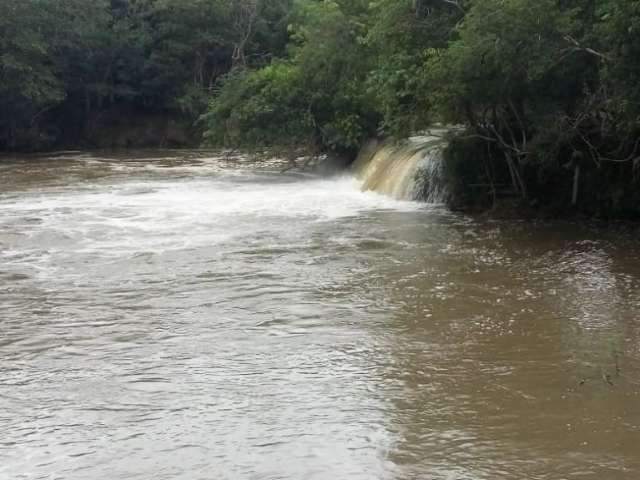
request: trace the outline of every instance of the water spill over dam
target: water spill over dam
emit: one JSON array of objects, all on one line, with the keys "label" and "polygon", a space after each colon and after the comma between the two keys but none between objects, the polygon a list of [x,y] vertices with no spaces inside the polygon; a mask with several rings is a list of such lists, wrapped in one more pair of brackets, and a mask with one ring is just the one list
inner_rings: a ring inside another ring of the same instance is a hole
[{"label": "water spill over dam", "polygon": [[371,140],[364,147],[351,168],[356,178],[361,181],[361,187],[363,191],[374,191],[401,200],[421,200],[430,203],[442,203],[446,194],[443,184],[442,173],[442,156],[446,143],[447,130],[442,129],[429,132],[423,136],[415,137],[400,142]]},{"label": "water spill over dam", "polygon": [[637,478],[640,474],[640,318],[640,247],[633,231],[562,224],[477,221],[431,206],[361,191],[361,182],[348,176],[329,179],[296,173],[278,174],[278,167],[210,154],[171,152],[113,155],[66,154],[48,158],[5,160],[0,169],[0,478],[114,479],[408,479]]}]

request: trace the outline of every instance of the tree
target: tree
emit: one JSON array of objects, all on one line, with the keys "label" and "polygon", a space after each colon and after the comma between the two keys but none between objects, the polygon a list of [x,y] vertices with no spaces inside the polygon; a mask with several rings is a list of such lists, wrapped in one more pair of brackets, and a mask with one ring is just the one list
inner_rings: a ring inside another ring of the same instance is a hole
[{"label": "tree", "polygon": [[372,49],[376,63],[369,77],[368,87],[374,93],[377,106],[384,118],[381,128],[384,133],[402,137],[425,128],[434,121],[432,86],[428,81],[429,59],[439,51],[445,49],[449,41],[457,37],[456,26],[464,16],[463,2],[451,2],[444,0],[378,0],[372,4],[369,17],[369,25],[367,40]]},{"label": "tree", "polygon": [[43,113],[57,104],[64,98],[64,87],[56,76],[55,66],[51,60],[48,37],[58,20],[53,9],[44,8],[37,0],[26,0],[19,2],[3,0],[0,3],[0,104],[2,108],[0,115],[0,147],[13,148],[24,146],[35,139],[44,140],[45,133],[38,129],[38,122]]},{"label": "tree", "polygon": [[296,4],[290,29],[291,39],[287,60],[275,62],[259,71],[230,77],[223,85],[218,96],[213,100],[210,111],[206,118],[210,131],[208,141],[223,140],[228,143],[244,143],[243,139],[253,142],[278,143],[300,141],[339,151],[356,150],[364,139],[375,131],[378,119],[371,98],[364,85],[369,70],[370,56],[363,40],[367,2],[301,1]]}]

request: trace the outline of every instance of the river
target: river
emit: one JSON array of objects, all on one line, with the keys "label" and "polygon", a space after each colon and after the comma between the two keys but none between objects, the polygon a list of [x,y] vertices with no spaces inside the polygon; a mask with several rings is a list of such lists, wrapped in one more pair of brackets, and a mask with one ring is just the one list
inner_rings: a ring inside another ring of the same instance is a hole
[{"label": "river", "polygon": [[0,474],[1,480],[228,479],[481,479],[640,479],[640,244],[636,230],[622,226],[605,228],[569,223],[476,220],[435,206],[395,200],[360,189],[357,180],[347,175],[327,179],[292,171],[280,175],[278,164],[207,152],[166,151],[107,155],[80,153],[9,159],[0,162]]}]

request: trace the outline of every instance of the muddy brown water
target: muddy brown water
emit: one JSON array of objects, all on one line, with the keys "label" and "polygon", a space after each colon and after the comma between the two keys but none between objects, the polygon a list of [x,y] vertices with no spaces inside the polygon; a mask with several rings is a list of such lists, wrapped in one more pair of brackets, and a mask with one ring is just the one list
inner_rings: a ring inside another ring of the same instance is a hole
[{"label": "muddy brown water", "polygon": [[0,173],[0,479],[470,479],[640,479],[640,245],[636,229],[572,224],[482,221],[451,213],[437,206],[398,201],[361,189],[351,177],[321,178],[293,172],[279,174],[277,165],[201,152],[166,151],[112,155],[77,153],[2,160]]}]

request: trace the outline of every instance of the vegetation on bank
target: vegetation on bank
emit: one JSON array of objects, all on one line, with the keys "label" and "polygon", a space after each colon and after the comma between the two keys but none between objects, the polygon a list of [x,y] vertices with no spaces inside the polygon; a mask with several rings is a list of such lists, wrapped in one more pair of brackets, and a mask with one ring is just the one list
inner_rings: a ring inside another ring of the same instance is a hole
[{"label": "vegetation on bank", "polygon": [[[97,0],[0,0],[0,149],[32,149],[69,144],[99,144],[102,133],[119,118],[165,118],[202,131],[207,144],[233,146],[298,145],[352,156],[368,137],[405,137],[437,123],[463,125],[445,154],[453,205],[487,208],[504,198],[524,205],[580,210],[592,215],[640,216],[640,3],[636,0]],[[161,134],[165,141],[179,143],[184,133]]]},{"label": "vegetation on bank", "polygon": [[237,71],[226,77],[205,118],[207,123],[206,140],[216,144],[310,143],[321,149],[353,153],[371,136],[406,136],[440,122],[465,126],[446,153],[446,167],[454,206],[488,208],[506,198],[512,203],[561,211],[571,209],[602,216],[640,216],[640,2],[629,0],[298,0],[293,4],[286,53],[263,68]]},{"label": "vegetation on bank", "polygon": [[187,141],[185,137],[197,133],[194,123],[205,110],[218,79],[235,67],[266,65],[271,57],[283,55],[287,38],[286,27],[293,0],[0,0],[0,150],[40,150],[57,146],[126,146],[137,141],[148,144],[179,144]]}]

